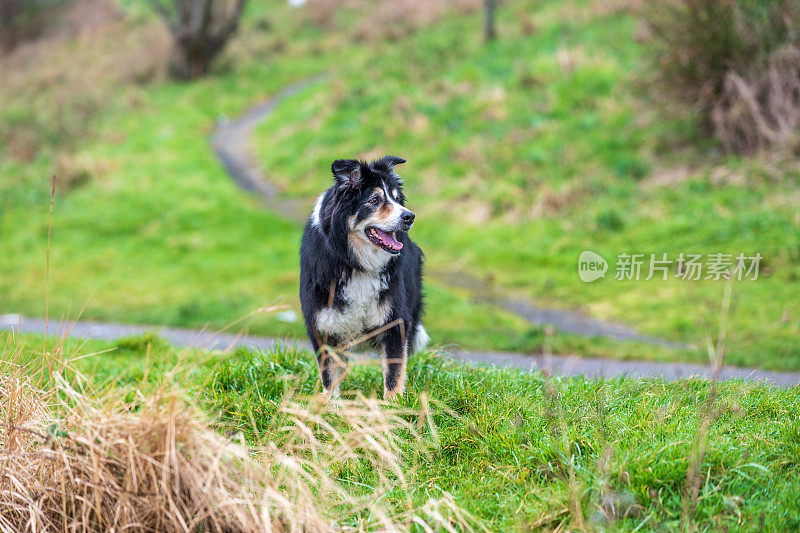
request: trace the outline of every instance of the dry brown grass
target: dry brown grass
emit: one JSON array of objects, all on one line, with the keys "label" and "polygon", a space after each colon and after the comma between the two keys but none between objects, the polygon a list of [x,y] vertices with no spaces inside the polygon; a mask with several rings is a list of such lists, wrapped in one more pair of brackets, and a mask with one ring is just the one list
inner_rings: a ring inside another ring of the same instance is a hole
[{"label": "dry brown grass", "polygon": [[792,45],[771,54],[765,69],[745,76],[733,70],[726,74],[721,96],[714,104],[711,110],[711,119],[715,135],[721,140],[726,151],[740,153],[750,152],[796,141],[800,124],[800,48]]},{"label": "dry brown grass", "polygon": [[108,162],[98,160],[84,153],[71,154],[69,153],[59,153],[55,159],[55,165],[56,187],[58,191],[67,192],[85,185],[95,180],[100,176],[105,174],[109,169]]},{"label": "dry brown grass", "polygon": [[[417,435],[410,413],[375,400],[357,397],[331,405],[314,399],[285,398],[269,434],[269,444],[258,448],[245,445],[236,434],[230,439],[215,430],[206,416],[172,388],[161,385],[149,391],[136,390],[133,403],[125,403],[114,388],[96,394],[69,384],[86,382],[68,370],[70,356],[63,356],[63,340],[43,353],[56,359],[53,364],[43,363],[44,355],[19,365],[31,351],[13,338],[2,351],[0,385],[3,419],[0,428],[0,531],[278,531],[409,530],[414,523],[426,530],[469,530],[474,521],[446,498],[415,508],[409,500],[394,503],[388,493],[396,488],[407,489],[413,477],[400,452],[400,433]],[[345,471],[354,467],[367,468],[376,481],[366,488],[342,480]]]},{"label": "dry brown grass", "polygon": [[749,2],[740,0],[666,0],[662,2],[650,2],[641,12],[647,25],[645,31],[654,64],[655,77],[658,81],[654,88],[678,102],[687,103],[698,112],[699,124],[703,130],[719,139],[727,152],[748,153],[793,143],[800,127],[800,43],[796,29],[800,16],[800,4],[791,0],[772,0],[761,2]]},{"label": "dry brown grass", "polygon": [[554,216],[580,203],[586,196],[587,192],[583,184],[578,182],[573,182],[565,185],[558,189],[555,189],[548,184],[541,186],[535,201],[530,210],[530,216],[533,218],[549,217]]},{"label": "dry brown grass", "polygon": [[718,386],[725,358],[725,345],[732,294],[732,280],[728,279],[725,286],[720,311],[720,315],[716,343],[710,335],[707,341],[707,346],[709,358],[714,373],[709,393],[702,407],[701,417],[696,428],[689,455],[682,502],[681,521],[681,529],[687,530],[692,529],[695,512],[699,499],[701,485],[703,480],[702,469],[704,457],[708,448],[711,427],[718,415],[719,410],[717,405],[718,395]]},{"label": "dry brown grass", "polygon": [[0,124],[0,143],[8,145],[8,154],[19,161],[31,161],[49,142],[67,151],[90,131],[93,118],[112,101],[121,87],[146,82],[163,77],[169,50],[169,37],[156,21],[145,23],[126,20],[111,0],[80,0],[72,3],[60,13],[61,19],[40,38],[23,44],[8,54],[0,56],[0,107],[10,116]]},{"label": "dry brown grass", "polygon": [[2,92],[10,95],[20,92],[29,95],[57,89],[58,94],[91,92],[112,85],[134,81],[154,75],[162,65],[169,50],[168,35],[154,22],[144,25],[134,25],[124,19],[108,1],[85,2],[76,2],[63,15],[64,19],[57,29],[37,40],[19,47],[12,53],[0,58],[0,67],[4,73]]}]

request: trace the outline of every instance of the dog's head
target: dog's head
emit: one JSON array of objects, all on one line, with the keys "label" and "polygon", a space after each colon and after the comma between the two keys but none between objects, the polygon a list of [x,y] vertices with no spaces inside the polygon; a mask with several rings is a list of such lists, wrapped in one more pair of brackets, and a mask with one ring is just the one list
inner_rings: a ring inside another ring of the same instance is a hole
[{"label": "dog's head", "polygon": [[394,156],[387,156],[369,163],[350,159],[334,161],[331,167],[334,178],[333,201],[327,202],[328,212],[323,217],[329,224],[328,229],[338,233],[345,232],[348,246],[353,257],[366,269],[382,266],[393,256],[401,253],[403,246],[399,236],[411,228],[415,214],[406,208],[401,179],[393,170],[395,166],[404,163],[404,159]]}]

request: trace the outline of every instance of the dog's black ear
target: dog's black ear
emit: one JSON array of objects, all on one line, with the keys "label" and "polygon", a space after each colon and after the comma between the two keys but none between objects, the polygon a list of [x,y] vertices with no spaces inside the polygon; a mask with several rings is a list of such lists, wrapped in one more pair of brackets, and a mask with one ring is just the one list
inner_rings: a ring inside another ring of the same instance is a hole
[{"label": "dog's black ear", "polygon": [[384,157],[383,156],[382,160],[387,166],[391,170],[394,166],[405,163],[407,160],[396,156],[388,155]]},{"label": "dog's black ear", "polygon": [[337,183],[341,186],[347,188],[356,188],[360,185],[361,179],[361,169],[359,161],[348,159],[348,160],[343,159],[332,162],[331,169]]}]

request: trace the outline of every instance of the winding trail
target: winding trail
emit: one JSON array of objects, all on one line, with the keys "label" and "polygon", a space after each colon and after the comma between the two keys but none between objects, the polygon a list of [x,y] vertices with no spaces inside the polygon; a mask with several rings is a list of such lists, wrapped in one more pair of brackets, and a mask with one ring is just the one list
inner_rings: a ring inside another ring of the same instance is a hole
[{"label": "winding trail", "polygon": [[[608,379],[621,376],[645,378],[661,378],[672,381],[693,376],[712,378],[714,373],[708,366],[678,363],[662,363],[642,361],[626,361],[570,356],[538,356],[501,352],[474,352],[448,348],[447,354],[452,358],[474,364],[517,368],[530,371],[545,370],[558,376],[579,376]],[[243,335],[219,332],[155,326],[139,326],[81,321],[58,326],[51,321],[49,331],[55,333],[61,331],[72,337],[108,340],[115,340],[121,337],[153,332],[158,334],[177,346],[211,350],[228,350],[241,346],[253,349],[268,350],[279,344],[291,345],[310,350],[310,345],[304,341],[283,341],[275,338]],[[792,387],[800,384],[800,372],[776,372],[750,368],[724,367],[720,375],[721,380],[737,380],[760,381],[779,387]],[[44,333],[45,321],[41,319],[21,318],[16,314],[0,315],[0,330],[11,330],[24,333]]]},{"label": "winding trail", "polygon": [[285,87],[271,98],[250,108],[245,114],[234,120],[219,121],[211,137],[211,145],[217,157],[223,164],[226,170],[239,187],[258,196],[263,207],[298,223],[304,223],[308,215],[306,207],[295,200],[280,196],[278,188],[264,178],[251,147],[252,134],[259,123],[281,102],[323,78],[321,75],[312,77]]}]

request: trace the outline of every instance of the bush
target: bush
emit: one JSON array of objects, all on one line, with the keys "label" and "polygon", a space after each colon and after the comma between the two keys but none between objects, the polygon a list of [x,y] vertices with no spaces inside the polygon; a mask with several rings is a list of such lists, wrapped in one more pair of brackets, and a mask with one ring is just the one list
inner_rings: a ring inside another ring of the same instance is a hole
[{"label": "bush", "polygon": [[718,138],[727,152],[745,153],[793,140],[800,124],[800,4],[796,0],[667,0],[649,3],[644,13],[653,36],[652,47],[659,86],[668,94],[692,105],[698,112],[702,131]]},{"label": "bush", "polygon": [[48,24],[57,19],[60,7],[68,2],[65,0],[0,0],[0,52],[9,51],[22,41],[34,39],[43,33]]},{"label": "bush", "polygon": [[150,3],[163,19],[173,38],[174,50],[171,71],[172,75],[178,79],[187,80],[206,75],[213,60],[221,53],[232,36],[237,30],[247,0],[193,0],[188,2],[180,0],[150,0]]}]

